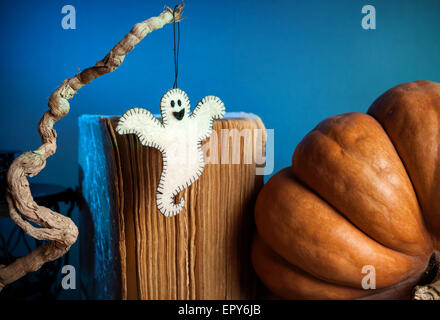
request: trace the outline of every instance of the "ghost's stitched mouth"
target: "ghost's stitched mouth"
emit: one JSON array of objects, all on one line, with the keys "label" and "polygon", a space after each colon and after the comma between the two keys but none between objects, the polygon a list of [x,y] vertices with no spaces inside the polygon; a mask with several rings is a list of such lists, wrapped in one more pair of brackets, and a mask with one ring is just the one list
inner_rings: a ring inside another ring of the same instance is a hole
[{"label": "ghost's stitched mouth", "polygon": [[184,116],[185,112],[185,109],[182,109],[178,112],[173,112],[174,117],[178,120],[182,120]]}]

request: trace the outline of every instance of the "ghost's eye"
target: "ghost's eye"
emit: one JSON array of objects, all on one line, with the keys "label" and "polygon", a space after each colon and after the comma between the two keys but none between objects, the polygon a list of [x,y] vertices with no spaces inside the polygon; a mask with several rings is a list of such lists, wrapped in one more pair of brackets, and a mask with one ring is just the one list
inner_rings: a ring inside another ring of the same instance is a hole
[{"label": "ghost's eye", "polygon": [[175,101],[173,100],[171,100],[171,106],[173,109],[175,105]]},{"label": "ghost's eye", "polygon": [[180,105],[181,107],[181,103],[182,105],[180,98],[177,102],[179,107]]}]

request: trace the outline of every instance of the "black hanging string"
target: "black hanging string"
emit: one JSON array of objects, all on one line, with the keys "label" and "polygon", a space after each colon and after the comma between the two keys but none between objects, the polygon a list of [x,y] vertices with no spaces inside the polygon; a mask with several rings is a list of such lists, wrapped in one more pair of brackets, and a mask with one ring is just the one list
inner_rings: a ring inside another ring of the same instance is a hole
[{"label": "black hanging string", "polygon": [[175,12],[177,7],[178,9],[178,5],[176,5],[173,10],[173,30],[174,50],[174,57],[175,77],[173,87],[173,88],[177,88],[178,68],[179,49],[180,47],[180,22],[177,22],[177,34],[178,32],[177,41],[177,48],[176,45],[176,29]]}]

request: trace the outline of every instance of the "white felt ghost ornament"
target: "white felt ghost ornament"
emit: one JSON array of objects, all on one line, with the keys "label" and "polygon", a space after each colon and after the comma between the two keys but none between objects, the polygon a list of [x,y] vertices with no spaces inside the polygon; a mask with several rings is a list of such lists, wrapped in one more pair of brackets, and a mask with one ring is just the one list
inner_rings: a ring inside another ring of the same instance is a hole
[{"label": "white felt ghost ornament", "polygon": [[119,121],[116,130],[120,134],[136,134],[143,145],[156,148],[162,153],[163,165],[160,181],[157,188],[156,197],[157,206],[161,213],[168,217],[178,214],[184,206],[184,201],[182,197],[177,204],[174,199],[178,193],[186,188],[199,178],[203,171],[205,164],[203,152],[200,143],[211,135],[214,119],[222,119],[225,113],[225,106],[220,99],[214,96],[207,96],[201,100],[190,115],[190,102],[187,95],[183,90],[176,88],[166,92],[162,98],[160,104],[161,120],[155,118],[153,114],[144,108],[133,108],[126,111]]}]

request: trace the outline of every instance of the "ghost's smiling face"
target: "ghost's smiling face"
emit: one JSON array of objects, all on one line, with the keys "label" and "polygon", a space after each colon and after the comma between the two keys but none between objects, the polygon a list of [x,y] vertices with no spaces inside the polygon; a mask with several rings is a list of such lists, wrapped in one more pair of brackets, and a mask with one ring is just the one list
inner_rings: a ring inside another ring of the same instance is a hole
[{"label": "ghost's smiling face", "polygon": [[189,116],[190,108],[190,102],[186,94],[183,90],[177,88],[170,90],[162,97],[160,106],[161,108],[161,113],[163,118],[164,124],[177,121],[177,122],[181,121],[185,119]]},{"label": "ghost's smiling face", "polygon": [[[179,111],[173,111],[172,113],[177,120],[182,120],[185,114],[185,110],[184,108],[180,108],[182,109]],[[173,100],[171,100],[171,107],[176,109],[178,108],[175,108],[177,103],[179,108],[182,107],[182,104],[180,99],[177,99],[177,101]]]}]

